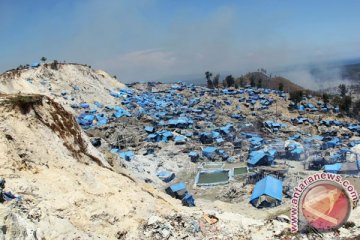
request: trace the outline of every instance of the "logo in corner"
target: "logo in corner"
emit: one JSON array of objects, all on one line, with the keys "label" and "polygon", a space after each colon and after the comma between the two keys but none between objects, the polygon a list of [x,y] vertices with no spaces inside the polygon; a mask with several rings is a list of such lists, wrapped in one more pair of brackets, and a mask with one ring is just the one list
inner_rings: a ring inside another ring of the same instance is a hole
[{"label": "logo in corner", "polygon": [[358,201],[358,195],[355,189],[347,180],[343,181],[341,176],[330,173],[318,173],[305,179],[295,188],[292,200],[291,215],[291,229],[293,233],[308,227],[316,229],[319,231],[325,231],[339,228],[348,220],[353,206]]}]

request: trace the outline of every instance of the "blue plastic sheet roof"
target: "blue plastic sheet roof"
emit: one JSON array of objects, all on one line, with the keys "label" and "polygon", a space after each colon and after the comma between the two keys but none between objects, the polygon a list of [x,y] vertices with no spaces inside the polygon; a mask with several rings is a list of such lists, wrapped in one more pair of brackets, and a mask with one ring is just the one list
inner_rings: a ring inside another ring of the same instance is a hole
[{"label": "blue plastic sheet roof", "polygon": [[264,139],[260,137],[256,136],[255,136],[251,138],[250,137],[249,142],[253,145],[261,145],[263,143]]},{"label": "blue plastic sheet roof", "polygon": [[106,125],[108,122],[108,118],[103,114],[96,114],[96,116],[95,116],[97,121],[97,125],[100,126]]},{"label": "blue plastic sheet roof", "polygon": [[149,133],[153,133],[154,131],[154,127],[152,126],[146,126],[145,125],[144,130]]},{"label": "blue plastic sheet roof", "polygon": [[94,101],[94,103],[98,108],[102,108],[104,105],[97,101]]},{"label": "blue plastic sheet roof", "polygon": [[291,153],[293,154],[297,154],[298,155],[303,153],[304,151],[304,149],[300,148],[296,148],[292,150]]},{"label": "blue plastic sheet roof", "polygon": [[339,171],[341,169],[342,165],[341,163],[334,163],[336,164],[325,165],[324,167],[324,171],[326,172],[330,172],[335,173]]},{"label": "blue plastic sheet roof", "polygon": [[175,178],[175,174],[173,172],[167,171],[161,171],[157,173],[157,176],[162,180],[165,182],[169,182],[173,180]]},{"label": "blue plastic sheet roof", "polygon": [[176,143],[184,143],[186,141],[186,137],[181,135],[177,135],[174,140]]},{"label": "blue plastic sheet roof", "polygon": [[265,152],[262,150],[258,150],[260,151],[253,151],[250,153],[248,163],[252,165],[255,165],[262,159],[266,156]]},{"label": "blue plastic sheet roof", "polygon": [[177,192],[183,190],[187,189],[186,188],[186,184],[183,182],[179,182],[181,183],[174,184],[170,186],[170,188],[172,191],[173,192]]},{"label": "blue plastic sheet roof", "polygon": [[36,63],[32,63],[31,66],[33,68],[39,67],[40,65],[40,63],[34,62]]},{"label": "blue plastic sheet roof", "polygon": [[116,106],[113,108],[117,111],[113,113],[113,116],[116,118],[120,118],[124,116],[129,117],[131,117],[131,114],[127,111],[117,106]]},{"label": "blue plastic sheet roof", "polygon": [[266,176],[266,177],[256,183],[250,199],[250,201],[254,200],[263,195],[266,195],[274,198],[280,201],[282,200],[282,188],[283,184],[282,181],[271,176]]},{"label": "blue plastic sheet roof", "polygon": [[127,161],[128,161],[132,160],[134,156],[134,152],[130,151],[123,151],[125,152],[121,152],[120,151],[119,156]]},{"label": "blue plastic sheet roof", "polygon": [[192,157],[196,157],[200,155],[195,151],[191,151],[190,153],[189,151],[189,156]]},{"label": "blue plastic sheet roof", "polygon": [[80,103],[79,107],[80,106],[82,108],[89,108],[90,107],[88,103]]},{"label": "blue plastic sheet roof", "polygon": [[225,125],[226,126],[220,128],[221,132],[226,135],[230,134],[230,132],[234,130],[234,128],[232,124],[229,124]]},{"label": "blue plastic sheet roof", "polygon": [[207,148],[203,149],[203,152],[206,153],[211,153],[216,152],[217,148],[215,147],[205,147]]},{"label": "blue plastic sheet roof", "polygon": [[211,158],[215,157],[215,153],[216,154],[218,149],[215,147],[206,147],[202,152],[205,157]]}]

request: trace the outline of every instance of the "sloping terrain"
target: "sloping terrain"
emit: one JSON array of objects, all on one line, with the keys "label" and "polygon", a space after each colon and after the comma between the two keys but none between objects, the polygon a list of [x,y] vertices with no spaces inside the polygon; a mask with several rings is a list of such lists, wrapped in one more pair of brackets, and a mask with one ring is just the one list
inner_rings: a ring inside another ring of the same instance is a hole
[{"label": "sloping terrain", "polygon": [[[173,198],[145,183],[138,182],[133,176],[124,169],[120,172],[113,171],[104,157],[90,143],[86,135],[77,124],[74,117],[60,105],[47,96],[39,95],[16,95],[0,95],[0,162],[0,176],[6,179],[5,191],[10,191],[22,198],[18,202],[14,200],[0,204],[0,238],[5,239],[180,239],[201,239],[205,237],[222,240],[225,235],[232,239],[248,239],[249,228],[263,226],[263,220],[255,220],[237,213],[219,212],[217,216],[221,222],[215,226],[208,225],[202,218],[204,214],[222,203],[214,203],[215,207],[210,208],[206,203],[194,208],[182,207],[180,201]],[[277,223],[277,234],[284,228],[284,223]]]},{"label": "sloping terrain", "polygon": [[146,186],[141,186],[125,174],[121,175],[110,170],[108,165],[102,156],[90,143],[71,115],[65,111],[63,107],[47,97],[36,95],[18,96],[1,96],[0,110],[2,113],[0,117],[0,162],[1,166],[0,175],[7,180],[6,189],[23,197],[19,203],[10,202],[0,206],[0,212],[1,220],[7,230],[2,232],[7,239],[114,239],[117,237],[139,238],[137,229],[153,212],[157,214],[174,212],[175,208],[171,204],[172,199],[163,200],[168,197]]},{"label": "sloping terrain", "polygon": [[20,93],[43,94],[56,99],[59,102],[65,106],[75,103],[87,102],[92,103],[98,101],[104,104],[114,104],[114,99],[109,96],[109,91],[121,89],[126,86],[108,74],[101,70],[95,71],[88,66],[77,64],[68,64],[58,63],[55,67],[49,64],[45,64],[35,68],[16,70],[10,72],[6,72],[0,75],[0,93],[5,93],[9,94]]},{"label": "sloping terrain", "polygon": [[[321,135],[343,138],[343,142],[334,148],[323,150],[324,159],[329,162],[338,149],[358,140],[358,134],[349,130],[357,124],[355,120],[336,113],[334,106],[329,105],[322,112],[323,105],[317,97],[305,97],[301,103],[304,109],[299,111],[289,106],[288,93],[256,88],[215,90],[183,84],[134,84],[133,88],[121,89],[123,85],[102,71],[94,72],[86,65],[64,64],[55,69],[44,65],[34,69],[25,69],[14,75],[1,76],[1,91],[9,94],[0,94],[0,176],[6,179],[6,190],[22,197],[20,202],[13,201],[0,204],[0,237],[7,239],[205,239],[288,239],[295,236],[289,233],[289,223],[277,220],[277,215],[289,213],[290,199],[285,196],[280,206],[264,209],[256,209],[248,202],[254,185],[245,183],[246,178],[231,180],[228,185],[205,188],[195,186],[195,175],[202,163],[210,162],[203,153],[205,146],[214,146],[226,153],[211,160],[225,163],[227,169],[245,165],[250,153],[256,150],[247,135],[262,140],[261,146],[264,151],[271,148],[286,153],[286,144],[291,138],[307,148],[304,155],[313,153],[317,146],[305,142],[310,136]],[[196,207],[183,207],[180,200],[173,199],[165,193],[165,187],[183,181],[196,200]],[[299,161],[289,161],[278,158],[274,168],[288,166],[289,171],[284,182],[289,189],[299,180],[299,175],[310,174]],[[340,228],[340,235],[343,239],[357,233],[359,210],[355,209],[350,220],[356,225],[350,229]],[[198,132],[211,132],[218,131],[218,142],[202,143]],[[161,170],[167,170],[176,174],[175,179],[165,183],[156,174]],[[173,136],[167,140],[151,140],[150,136],[159,136],[168,130]],[[190,161],[189,151],[196,151],[201,155],[197,162]],[[206,214],[215,215],[219,221],[213,225],[206,221]],[[75,109],[68,106],[87,101],[91,106]],[[176,137],[186,136],[186,144],[177,144]],[[48,78],[47,83],[51,85],[51,89],[44,88],[41,78]],[[36,94],[45,91],[45,95],[17,93],[23,89]],[[127,151],[134,153],[132,160],[121,155]],[[183,126],[184,118],[194,120],[194,124]],[[235,138],[241,139],[241,148],[235,148]],[[325,237],[334,237],[337,232],[329,232]],[[26,77],[31,73],[38,73],[30,80]],[[145,126],[155,127],[153,131],[146,131]],[[86,121],[79,121],[80,117],[87,117]],[[100,145],[94,144],[95,139],[100,140]],[[105,104],[100,105],[94,104],[94,100]],[[96,148],[90,143],[88,135],[92,141]],[[327,137],[322,144],[327,144]],[[179,124],[179,116],[183,117]],[[275,131],[277,125],[280,129]]]},{"label": "sloping terrain", "polygon": [[253,72],[246,74],[244,77],[246,81],[246,85],[251,83],[251,79],[254,79],[255,84],[257,85],[260,79],[262,82],[262,87],[272,89],[279,89],[279,83],[283,84],[283,89],[288,92],[300,90],[304,90],[304,88],[283,77],[279,76],[273,77],[270,79],[268,76],[261,72]]}]

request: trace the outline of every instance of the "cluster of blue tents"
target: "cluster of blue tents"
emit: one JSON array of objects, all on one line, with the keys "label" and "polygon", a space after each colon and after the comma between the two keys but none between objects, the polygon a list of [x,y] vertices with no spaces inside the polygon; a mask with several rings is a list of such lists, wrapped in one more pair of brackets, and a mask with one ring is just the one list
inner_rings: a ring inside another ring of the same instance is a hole
[{"label": "cluster of blue tents", "polygon": [[273,132],[277,132],[282,128],[288,126],[285,124],[283,124],[275,122],[268,120],[263,123],[265,127],[269,129]]},{"label": "cluster of blue tents", "polygon": [[[331,107],[327,104],[326,104],[319,102],[318,101],[317,106],[309,102],[305,103],[301,103],[297,105],[298,104],[290,103],[288,107],[288,108],[292,110],[296,110],[300,112],[306,112],[304,111],[311,112],[319,112],[317,111],[324,112],[328,112],[332,111],[334,113],[338,113],[339,111],[339,107],[337,106],[331,106]],[[304,98],[303,101],[306,101],[306,98]],[[311,98],[311,96],[308,97]]]},{"label": "cluster of blue tents", "polygon": [[301,157],[304,152],[304,148],[299,144],[295,142],[291,142],[286,146],[285,151],[286,149],[286,157],[289,159],[296,160],[300,160]]},{"label": "cluster of blue tents", "polygon": [[[187,84],[178,83],[165,90],[140,92],[130,89],[125,89],[110,92],[110,97],[117,98],[122,104],[118,106],[105,106],[98,101],[91,104],[81,103],[76,107],[84,111],[76,119],[83,128],[88,128],[105,125],[120,118],[127,117],[139,118],[146,115],[149,119],[143,129],[145,136],[144,141],[153,142],[167,142],[171,141],[177,144],[181,144],[197,142],[199,148],[190,148],[188,156],[192,162],[196,162],[200,159],[229,161],[232,159],[225,150],[225,140],[241,147],[243,143],[249,143],[248,162],[248,167],[267,166],[273,165],[276,157],[284,150],[288,159],[299,160],[305,152],[303,148],[312,147],[318,143],[321,150],[325,150],[338,147],[342,141],[337,137],[329,137],[306,134],[300,130],[288,138],[292,142],[283,149],[275,148],[258,133],[244,131],[240,133],[239,126],[245,118],[239,111],[243,106],[238,106],[239,102],[254,112],[256,107],[261,106],[256,110],[264,110],[273,104],[274,100],[266,94],[274,93],[281,97],[286,98],[284,92],[275,90],[250,88],[244,89],[235,89],[211,90]],[[282,181],[268,176],[256,183],[250,202],[257,207],[266,206],[275,206],[281,202]],[[193,197],[187,192],[185,183],[179,183],[170,186],[166,191],[171,195],[182,200],[185,205],[194,206]],[[315,105],[308,102],[291,107],[301,112],[332,111],[337,112],[336,108],[321,104]],[[319,124],[328,127],[336,126],[347,128],[351,131],[360,133],[360,124],[347,124],[337,120],[318,120]],[[234,120],[228,123],[224,122],[213,121],[217,116],[217,109],[228,106],[236,106],[236,110],[225,114]],[[279,122],[268,120],[263,121],[264,127],[275,133],[288,126]],[[316,122],[300,113],[300,116],[290,119],[293,125],[312,124]],[[163,182],[171,182],[175,177],[175,173],[168,171],[161,171],[156,174]],[[131,151],[123,151],[119,149],[115,151],[120,157],[127,161],[131,161],[135,154]],[[336,163],[332,165],[327,164],[324,171],[337,172],[340,164]],[[207,100],[201,98],[206,94],[215,96],[227,94],[226,98]],[[343,158],[343,152],[338,151],[333,157],[332,161],[336,162]],[[193,92],[194,98],[181,93],[185,88]],[[351,147],[358,145],[360,141],[353,141],[347,144]]]}]

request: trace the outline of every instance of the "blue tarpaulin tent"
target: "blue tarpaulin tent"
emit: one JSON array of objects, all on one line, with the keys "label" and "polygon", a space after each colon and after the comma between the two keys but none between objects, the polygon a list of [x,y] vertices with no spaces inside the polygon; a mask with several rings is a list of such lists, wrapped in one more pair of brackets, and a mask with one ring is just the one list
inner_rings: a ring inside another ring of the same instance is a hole
[{"label": "blue tarpaulin tent", "polygon": [[89,108],[90,107],[88,103],[82,102],[84,103],[80,103],[80,107],[83,108]]},{"label": "blue tarpaulin tent", "polygon": [[80,114],[77,118],[78,119],[76,119],[80,126],[84,128],[88,128],[92,125],[93,121],[95,118],[96,117],[92,114],[89,114],[84,113]]},{"label": "blue tarpaulin tent", "polygon": [[174,184],[170,186],[166,189],[166,192],[173,197],[175,197],[179,199],[182,199],[185,195],[187,191],[186,190],[186,184],[184,182],[181,182]]},{"label": "blue tarpaulin tent", "polygon": [[220,128],[222,134],[227,135],[231,133],[232,130],[233,132],[234,128],[232,124],[229,124],[225,125],[226,126]]},{"label": "blue tarpaulin tent", "polygon": [[153,133],[154,131],[155,130],[153,126],[145,126],[144,129],[147,133]]},{"label": "blue tarpaulin tent", "polygon": [[274,151],[266,152],[262,150],[257,150],[259,151],[253,151],[249,154],[248,165],[252,167],[262,165],[271,165],[275,155],[276,155],[276,150]]},{"label": "blue tarpaulin tent", "polygon": [[[210,134],[210,133],[202,132],[204,133],[200,133],[199,138],[201,143],[204,144],[211,144],[213,141],[213,135]],[[219,136],[221,135],[218,132]]]},{"label": "blue tarpaulin tent", "polygon": [[108,118],[104,115],[106,114],[99,113],[101,114],[96,114],[96,116],[95,116],[97,121],[97,125],[100,126],[106,125],[108,122]]},{"label": "blue tarpaulin tent", "polygon": [[340,145],[340,139],[336,137],[335,137],[330,140],[326,142],[325,142],[321,145],[321,149],[324,150],[325,150],[329,148],[333,148],[337,146],[339,143]]},{"label": "blue tarpaulin tent", "polygon": [[186,139],[187,140],[185,136],[179,135],[178,135],[174,138],[175,144],[182,144],[186,143]]},{"label": "blue tarpaulin tent", "polygon": [[121,152],[120,151],[119,156],[127,161],[129,161],[133,159],[134,155],[135,154],[131,151],[123,151],[125,152]]},{"label": "blue tarpaulin tent", "polygon": [[187,193],[186,193],[184,197],[182,199],[182,203],[184,206],[193,207],[195,206],[195,200],[191,194]]},{"label": "blue tarpaulin tent", "polygon": [[40,66],[40,63],[34,62],[36,63],[32,63],[31,66],[32,68],[36,68]]},{"label": "blue tarpaulin tent", "polygon": [[280,204],[282,200],[282,190],[283,182],[278,179],[272,176],[266,176],[266,177],[262,179],[256,183],[250,199],[250,203],[257,207],[271,207],[276,206]]},{"label": "blue tarpaulin tent", "polygon": [[94,101],[94,105],[96,105],[96,107],[101,108],[104,106],[104,105],[97,101]]},{"label": "blue tarpaulin tent", "polygon": [[173,180],[175,178],[175,174],[173,172],[167,171],[161,171],[157,173],[157,175],[161,180],[165,182],[169,182]]},{"label": "blue tarpaulin tent", "polygon": [[217,150],[217,148],[213,147],[205,147],[207,148],[203,149],[203,151],[202,151],[204,156],[210,159],[211,159],[215,158]]},{"label": "blue tarpaulin tent", "polygon": [[127,111],[121,108],[116,106],[114,109],[117,111],[113,113],[113,115],[115,118],[119,118],[124,116],[129,117],[131,117],[131,114]]},{"label": "blue tarpaulin tent", "polygon": [[193,151],[192,150],[189,154],[190,158],[192,162],[197,162],[197,161],[199,158],[199,154],[197,152]]},{"label": "blue tarpaulin tent", "polygon": [[339,172],[342,166],[342,164],[340,163],[336,163],[334,164],[326,165],[324,166],[324,170],[325,172],[334,173],[338,173],[338,170]]}]

